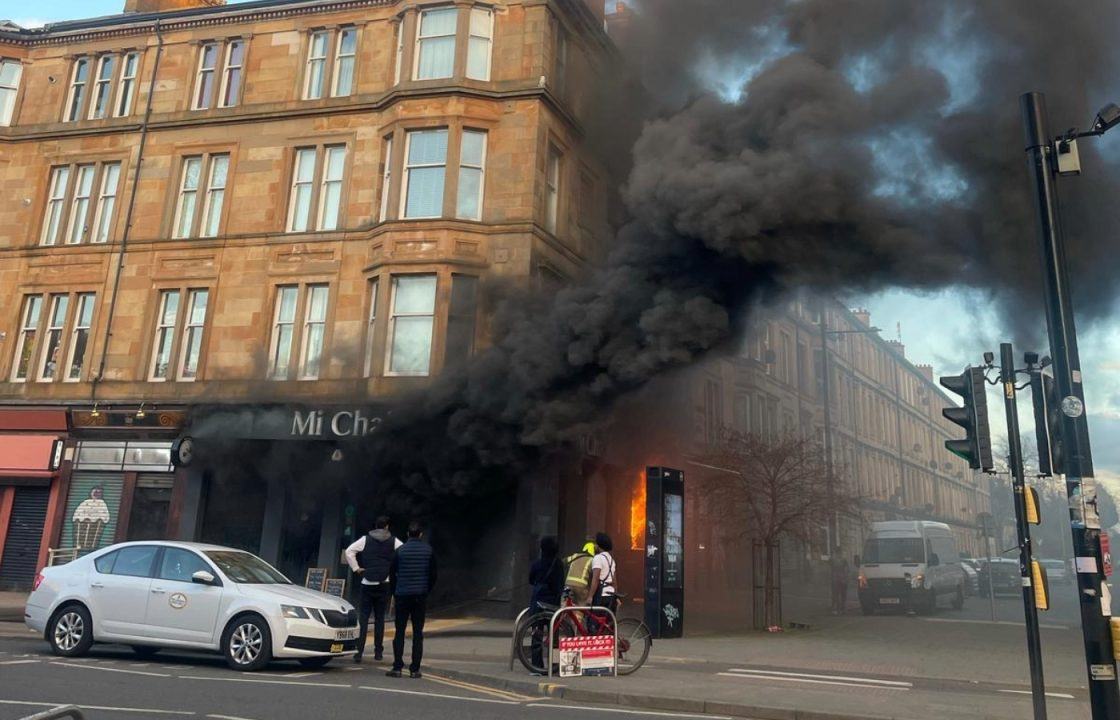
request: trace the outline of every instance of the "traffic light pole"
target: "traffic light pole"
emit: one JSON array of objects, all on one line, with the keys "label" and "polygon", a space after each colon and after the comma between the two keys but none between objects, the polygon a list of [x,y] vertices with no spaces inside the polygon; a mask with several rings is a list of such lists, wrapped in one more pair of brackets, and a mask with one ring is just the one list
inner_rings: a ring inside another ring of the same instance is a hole
[{"label": "traffic light pole", "polygon": [[1021,97],[1028,165],[1033,179],[1044,273],[1044,291],[1053,368],[1062,410],[1061,434],[1065,450],[1066,489],[1070,507],[1070,520],[1093,720],[1114,720],[1120,717],[1120,689],[1118,685],[1109,622],[1111,613],[1100,553],[1100,524],[1096,502],[1096,490],[1085,411],[1082,381],[1063,238],[1060,224],[1053,153],[1044,96],[1033,91]]},{"label": "traffic light pole", "polygon": [[[1011,344],[1003,343],[1000,348],[1001,366],[1000,378],[1004,396],[1008,433],[1009,457],[1019,551],[1019,557],[1032,694],[1035,720],[1047,720],[1039,620],[1033,584],[1032,549],[1026,507],[1025,475],[1018,418],[1013,349]],[[989,578],[992,573],[989,564]]]}]

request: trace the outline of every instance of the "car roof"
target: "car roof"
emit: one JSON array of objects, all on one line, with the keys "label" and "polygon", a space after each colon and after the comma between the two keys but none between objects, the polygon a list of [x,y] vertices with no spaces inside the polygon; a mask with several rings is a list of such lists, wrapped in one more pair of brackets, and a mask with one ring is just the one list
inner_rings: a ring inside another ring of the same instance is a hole
[{"label": "car roof", "polygon": [[131,541],[113,544],[99,550],[105,550],[118,549],[123,547],[149,545],[154,545],[166,547],[176,547],[196,550],[201,552],[214,551],[247,552],[236,548],[211,544],[184,541],[162,540],[143,540],[141,541]]}]

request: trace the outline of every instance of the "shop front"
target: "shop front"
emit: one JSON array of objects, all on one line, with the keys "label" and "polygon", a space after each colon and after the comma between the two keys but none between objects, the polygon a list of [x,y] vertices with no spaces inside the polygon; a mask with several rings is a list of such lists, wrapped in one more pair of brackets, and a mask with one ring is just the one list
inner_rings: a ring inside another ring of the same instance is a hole
[{"label": "shop front", "polygon": [[0,409],[0,589],[23,589],[31,586],[38,569],[45,565],[52,528],[52,508],[58,504],[66,474],[63,470],[63,445],[67,436],[67,412],[60,408],[30,408],[26,409]]}]

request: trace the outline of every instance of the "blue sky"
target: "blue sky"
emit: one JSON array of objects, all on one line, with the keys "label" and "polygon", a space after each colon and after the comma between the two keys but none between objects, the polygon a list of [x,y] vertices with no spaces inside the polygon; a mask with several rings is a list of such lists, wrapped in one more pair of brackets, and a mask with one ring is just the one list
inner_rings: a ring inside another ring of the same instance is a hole
[{"label": "blue sky", "polygon": [[[865,307],[871,310],[873,323],[883,329],[884,338],[896,338],[900,329],[910,359],[915,362],[933,364],[936,375],[957,373],[966,365],[977,362],[984,349],[998,350],[998,343],[1005,338],[991,304],[980,294],[958,288],[923,294],[894,289],[864,297],[856,296],[844,298],[851,307]],[[1094,451],[1098,467],[1120,478],[1120,324],[1110,320],[1081,328],[1081,353]],[[10,19],[26,27],[54,21],[121,13],[125,0],[42,0],[17,6],[14,0],[7,0],[8,9],[0,12],[0,18],[10,13]],[[740,68],[736,70],[723,69],[720,73],[711,73],[713,87],[724,90],[741,86],[741,79],[759,68]],[[1025,415],[1029,408],[1029,394],[1022,397],[1024,433],[1029,440],[1033,421]],[[950,78],[967,79],[967,71],[957,72],[945,67]],[[772,48],[763,54],[772,57],[781,50]],[[729,73],[738,77],[739,82],[729,82]],[[962,86],[960,95],[967,95],[968,88]],[[1034,348],[1045,354],[1046,348]],[[228,0],[231,4],[245,0]],[[1039,317],[1041,328],[1045,318]],[[991,408],[998,413],[998,404]]]}]

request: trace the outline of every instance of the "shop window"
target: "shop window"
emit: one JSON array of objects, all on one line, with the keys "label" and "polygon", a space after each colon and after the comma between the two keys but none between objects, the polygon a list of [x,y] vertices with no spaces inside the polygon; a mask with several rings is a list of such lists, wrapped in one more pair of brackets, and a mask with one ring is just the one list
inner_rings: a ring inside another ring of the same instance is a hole
[{"label": "shop window", "polygon": [[209,290],[204,288],[190,289],[170,289],[161,291],[159,303],[149,371],[149,380],[162,382],[174,379],[180,381],[194,381],[198,376],[203,344],[206,317],[209,301]]},{"label": "shop window", "polygon": [[459,176],[458,183],[457,218],[472,220],[481,220],[482,215],[487,132],[474,130],[464,130],[462,134]]},{"label": "shop window", "polygon": [[194,237],[213,237],[219,234],[227,184],[230,157],[227,153],[187,157],[183,160],[173,222],[173,237],[178,239]]},{"label": "shop window", "polygon": [[401,275],[392,277],[392,286],[387,348],[387,376],[427,376],[430,372],[437,280],[435,275]]},{"label": "shop window", "polygon": [[217,107],[225,108],[238,105],[241,99],[244,71],[246,40],[239,38],[235,38],[224,41],[213,41],[202,44],[199,49],[191,106],[191,110],[205,110]]},{"label": "shop window", "polygon": [[450,366],[466,359],[473,353],[477,310],[477,294],[478,278],[474,276],[457,274],[452,276],[452,283],[446,340],[445,365]]},{"label": "shop window", "polygon": [[[312,284],[303,286],[293,285],[278,286],[276,293],[270,349],[269,378],[275,380],[290,380],[298,362],[298,380],[317,380],[321,373],[326,336],[327,316],[329,308],[329,286],[325,284]],[[298,348],[298,357],[292,356]]]},{"label": "shop window", "polygon": [[485,81],[490,81],[492,54],[493,20],[493,11],[483,8],[473,8],[470,12],[470,21],[466,69],[466,78]]},{"label": "shop window", "polygon": [[379,287],[379,280],[375,278],[369,284],[369,295],[370,299],[366,333],[366,348],[363,373],[365,377],[369,377],[373,374],[374,368],[374,357],[373,359],[377,313],[377,306]]},{"label": "shop window", "polygon": [[54,167],[51,171],[40,245],[55,245],[61,242],[70,245],[86,242],[103,243],[110,239],[112,226],[115,219],[116,201],[120,183],[120,162]]},{"label": "shop window", "polygon": [[7,126],[11,124],[22,73],[22,65],[18,60],[0,59],[0,126]]},{"label": "shop window", "polygon": [[546,170],[545,217],[545,228],[548,232],[556,234],[558,230],[560,185],[561,176],[562,156],[559,150],[553,145],[549,145]]},{"label": "shop window", "polygon": [[458,8],[451,7],[420,11],[416,47],[416,62],[414,73],[414,80],[444,79],[452,77],[454,69]]},{"label": "shop window", "polygon": [[342,193],[347,161],[346,145],[329,145],[325,146],[297,148],[295,155],[290,194],[287,232],[306,232],[312,229],[312,219],[314,218],[314,229],[320,231],[336,230],[339,226],[342,212]]},{"label": "shop window", "polygon": [[438,129],[409,131],[406,136],[404,180],[404,191],[402,195],[402,217],[407,218],[434,218],[442,216],[448,139],[448,129]]}]

